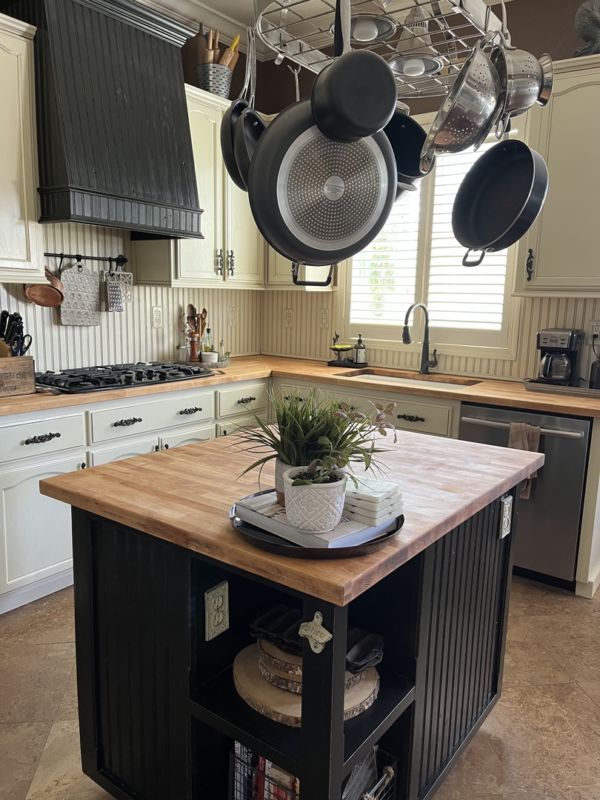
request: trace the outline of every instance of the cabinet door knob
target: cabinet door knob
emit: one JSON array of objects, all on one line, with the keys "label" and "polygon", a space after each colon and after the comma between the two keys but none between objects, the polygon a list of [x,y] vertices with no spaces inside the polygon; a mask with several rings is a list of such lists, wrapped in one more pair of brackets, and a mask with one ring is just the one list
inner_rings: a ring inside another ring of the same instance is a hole
[{"label": "cabinet door knob", "polygon": [[216,262],[216,273],[222,276],[224,275],[224,253],[222,248],[217,251]]},{"label": "cabinet door knob", "polygon": [[526,263],[526,268],[527,280],[529,283],[532,279],[534,274],[534,253],[533,249],[528,249],[528,255]]},{"label": "cabinet door knob", "polygon": [[118,420],[113,423],[113,427],[129,427],[143,421],[141,417],[134,417]]},{"label": "cabinet door knob", "polygon": [[169,450],[169,444],[165,443],[163,447],[164,447],[164,450]]},{"label": "cabinet door knob", "polygon": [[156,444],[153,449],[154,449],[154,452],[159,452],[160,450],[160,445],[158,444]]},{"label": "cabinet door knob", "polygon": [[235,256],[233,250],[228,250],[228,265],[227,269],[230,276],[233,277],[235,273]]},{"label": "cabinet door knob", "polygon": [[426,418],[415,415],[404,414],[400,414],[396,416],[400,420],[404,420],[404,421],[416,423],[417,422],[426,422]]},{"label": "cabinet door knob", "polygon": [[87,468],[87,464],[84,462],[83,461],[80,465],[80,469],[83,470]]},{"label": "cabinet door knob", "polygon": [[46,443],[54,439],[61,438],[61,433],[57,432],[51,432],[53,433],[48,433],[34,436],[27,439],[22,443],[25,445],[39,444]]}]

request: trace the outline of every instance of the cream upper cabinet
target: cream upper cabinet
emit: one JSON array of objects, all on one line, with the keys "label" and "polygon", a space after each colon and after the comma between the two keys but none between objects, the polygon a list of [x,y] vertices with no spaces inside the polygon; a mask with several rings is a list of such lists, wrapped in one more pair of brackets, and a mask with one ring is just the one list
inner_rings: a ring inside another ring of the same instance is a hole
[{"label": "cream upper cabinet", "polygon": [[221,286],[223,281],[223,271],[220,260],[223,246],[223,189],[224,183],[223,168],[220,147],[220,127],[223,113],[221,104],[204,98],[199,98],[195,92],[188,91],[187,98],[191,132],[194,149],[195,170],[202,211],[202,232],[205,239],[181,239],[178,244],[177,264],[173,284],[181,286],[210,285]]},{"label": "cream upper cabinet", "polygon": [[544,156],[548,164],[550,183],[549,193],[543,212],[526,237],[520,242],[516,282],[516,294],[575,295],[600,295],[600,269],[598,261],[598,194],[600,183],[600,159],[597,152],[600,139],[600,57],[592,56],[557,63],[553,99],[545,109],[537,108],[529,113],[527,136],[528,143]]},{"label": "cream upper cabinet", "polygon": [[37,211],[37,159],[33,54],[33,37],[36,29],[12,18],[0,14],[0,95],[2,103],[0,118],[0,283],[38,281],[44,277],[43,246]]},{"label": "cream upper cabinet", "polygon": [[265,244],[253,220],[247,194],[236,187],[228,176],[221,153],[220,140],[220,128],[223,115],[229,106],[229,101],[187,85],[186,91],[200,204],[202,209],[202,239],[158,240],[139,240],[132,242],[132,255],[138,282],[179,287],[264,289]]}]

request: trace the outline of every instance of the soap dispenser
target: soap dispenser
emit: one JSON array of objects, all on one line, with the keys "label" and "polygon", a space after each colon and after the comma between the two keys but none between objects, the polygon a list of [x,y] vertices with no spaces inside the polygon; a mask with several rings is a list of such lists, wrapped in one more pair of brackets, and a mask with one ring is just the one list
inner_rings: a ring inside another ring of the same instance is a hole
[{"label": "soap dispenser", "polygon": [[362,338],[362,334],[359,334],[357,342],[355,346],[354,362],[357,364],[366,364],[366,348],[364,342]]}]

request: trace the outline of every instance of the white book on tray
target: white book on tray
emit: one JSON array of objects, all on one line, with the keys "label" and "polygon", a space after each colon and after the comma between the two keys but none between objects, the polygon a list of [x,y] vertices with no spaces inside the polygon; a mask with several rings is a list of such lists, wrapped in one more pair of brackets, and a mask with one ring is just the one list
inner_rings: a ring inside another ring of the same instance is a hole
[{"label": "white book on tray", "polygon": [[246,498],[235,503],[236,514],[240,519],[257,527],[301,546],[321,548],[330,548],[354,546],[366,543],[394,530],[397,526],[397,518],[393,517],[376,526],[370,526],[345,516],[333,531],[326,533],[314,533],[303,531],[291,525],[287,520],[284,508],[277,502],[275,490],[267,493]]}]

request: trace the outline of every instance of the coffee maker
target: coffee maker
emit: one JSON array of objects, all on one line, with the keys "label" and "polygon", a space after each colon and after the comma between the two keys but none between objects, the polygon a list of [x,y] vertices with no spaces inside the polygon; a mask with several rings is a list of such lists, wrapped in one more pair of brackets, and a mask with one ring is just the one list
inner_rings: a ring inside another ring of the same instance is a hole
[{"label": "coffee maker", "polygon": [[565,386],[579,386],[580,378],[578,372],[579,353],[584,340],[584,334],[582,330],[573,329],[554,328],[539,331],[537,335],[537,348],[540,358],[538,375],[533,382]]}]

